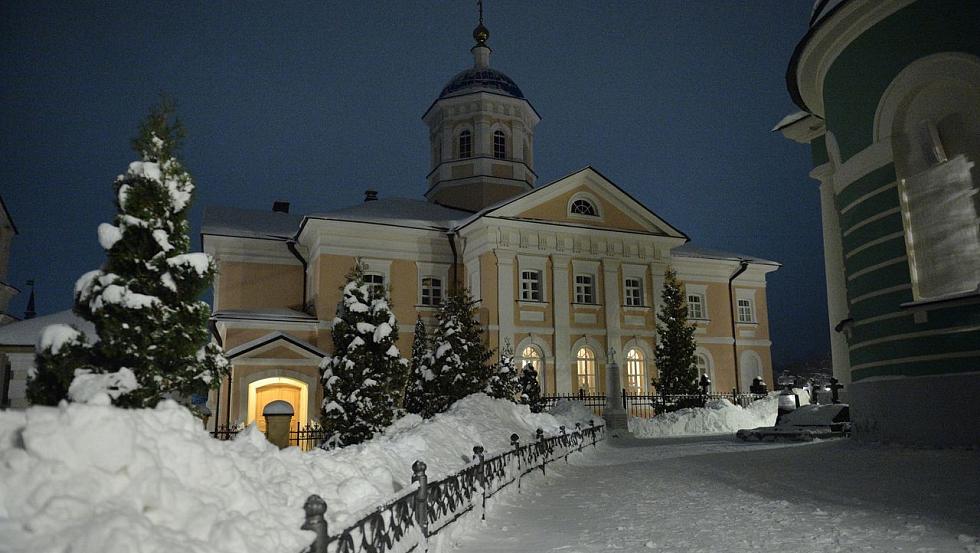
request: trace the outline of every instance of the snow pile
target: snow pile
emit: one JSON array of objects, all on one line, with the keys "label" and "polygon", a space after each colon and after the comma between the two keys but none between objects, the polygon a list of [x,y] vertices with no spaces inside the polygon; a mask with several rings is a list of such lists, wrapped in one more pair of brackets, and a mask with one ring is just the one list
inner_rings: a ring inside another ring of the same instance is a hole
[{"label": "snow pile", "polygon": [[130,369],[123,367],[117,371],[105,373],[94,373],[86,369],[75,369],[74,376],[68,390],[68,394],[72,401],[97,405],[110,405],[113,400],[140,387],[135,375]]},{"label": "snow pile", "polygon": [[357,516],[411,485],[411,463],[420,458],[427,463],[430,482],[464,466],[472,457],[473,445],[484,445],[489,456],[508,448],[510,434],[515,432],[526,442],[539,427],[552,434],[563,424],[574,428],[575,420],[544,414],[531,414],[528,408],[477,394],[457,402],[449,411],[426,421],[415,415],[398,420],[385,434],[363,444],[338,450],[303,453],[294,447],[279,451],[252,426],[230,442],[212,440],[187,410],[168,400],[152,410],[123,410],[107,406],[75,404],[0,412],[0,530],[4,552],[70,551],[74,553],[187,552],[298,552],[312,541],[312,533],[300,530],[303,502],[310,493],[320,494],[328,504],[327,518],[333,533],[355,521]]},{"label": "snow pile", "polygon": [[637,438],[652,438],[678,436],[733,433],[740,429],[774,425],[777,413],[777,394],[771,394],[764,399],[757,400],[745,408],[733,404],[726,399],[708,401],[705,408],[682,409],[671,413],[662,414],[650,419],[629,418],[629,429]]},{"label": "snow pile", "polygon": [[[602,417],[594,416],[592,409],[586,405],[581,401],[566,399],[559,399],[556,404],[547,411],[555,417],[567,420],[582,421],[583,427],[587,427],[589,419],[594,419],[597,426],[604,422]],[[574,424],[568,430],[574,429]]]}]

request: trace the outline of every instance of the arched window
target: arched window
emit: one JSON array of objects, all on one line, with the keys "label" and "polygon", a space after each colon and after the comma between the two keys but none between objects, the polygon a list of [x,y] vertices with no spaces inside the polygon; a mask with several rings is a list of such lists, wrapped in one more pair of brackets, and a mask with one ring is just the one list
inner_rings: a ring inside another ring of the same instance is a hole
[{"label": "arched window", "polygon": [[695,353],[695,363],[698,373],[698,377],[700,380],[701,375],[709,374],[710,369],[710,365],[707,356],[702,353]]},{"label": "arched window", "polygon": [[493,155],[495,159],[506,159],[506,138],[503,132],[498,130],[493,133]]},{"label": "arched window", "polygon": [[544,365],[542,352],[537,346],[529,345],[522,350],[520,356],[518,369],[522,370],[527,364],[531,364],[535,371],[537,371],[539,383],[542,383],[542,378]]},{"label": "arched window", "polygon": [[472,157],[472,136],[470,130],[465,130],[460,133],[458,140],[458,146],[459,158],[467,158]]},{"label": "arched window", "polygon": [[626,353],[626,383],[625,387],[628,394],[642,394],[644,391],[644,386],[646,378],[646,374],[643,353],[639,349],[633,348]]},{"label": "arched window", "polygon": [[572,214],[583,215],[587,216],[598,217],[598,212],[595,206],[590,201],[583,199],[576,199],[571,205],[570,210]]},{"label": "arched window", "polygon": [[578,384],[578,388],[585,390],[587,394],[594,394],[596,391],[595,381],[596,371],[596,363],[594,351],[587,347],[583,347],[578,350],[576,357],[576,363]]}]

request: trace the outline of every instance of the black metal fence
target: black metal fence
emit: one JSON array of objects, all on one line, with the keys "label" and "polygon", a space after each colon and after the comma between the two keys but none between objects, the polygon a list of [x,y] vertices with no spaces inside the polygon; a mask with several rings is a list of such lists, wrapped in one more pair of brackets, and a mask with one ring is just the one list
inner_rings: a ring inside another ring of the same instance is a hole
[{"label": "black metal fence", "polygon": [[[291,429],[289,433],[289,445],[298,447],[303,451],[309,451],[318,447],[328,439],[329,435],[328,431],[317,423],[312,423],[302,427],[297,421],[295,429]],[[244,428],[220,426],[209,434],[216,439],[224,441],[233,439]]]},{"label": "black metal fence", "polygon": [[[678,410],[682,408],[704,407],[708,400],[726,399],[737,405],[746,406],[754,401],[767,397],[767,394],[738,393],[734,390],[729,394],[712,393],[704,394],[632,394],[623,388],[622,393],[623,407],[631,417],[650,418],[659,414]],[[591,409],[595,415],[600,416],[604,414],[607,399],[605,395],[586,394],[584,390],[580,390],[578,394],[559,394],[542,397],[546,407],[551,408],[561,400],[570,400],[579,401]]]},{"label": "black metal fence", "polygon": [[591,422],[587,429],[576,423],[576,430],[568,433],[563,425],[558,434],[546,438],[541,428],[529,443],[521,446],[518,434],[511,434],[511,450],[486,459],[483,447],[475,445],[473,461],[463,469],[435,482],[428,482],[425,463],[417,460],[412,466],[414,484],[401,495],[379,507],[336,535],[330,536],[324,515],[327,509],[326,501],[316,495],[310,495],[304,506],[306,518],[302,528],[316,532],[316,539],[303,553],[370,553],[390,551],[396,547],[400,552],[428,551],[428,540],[465,514],[475,509],[483,516],[488,499],[515,482],[520,489],[522,477],[538,470],[545,474],[548,463],[563,459],[590,444],[593,448],[604,436],[604,427]]}]

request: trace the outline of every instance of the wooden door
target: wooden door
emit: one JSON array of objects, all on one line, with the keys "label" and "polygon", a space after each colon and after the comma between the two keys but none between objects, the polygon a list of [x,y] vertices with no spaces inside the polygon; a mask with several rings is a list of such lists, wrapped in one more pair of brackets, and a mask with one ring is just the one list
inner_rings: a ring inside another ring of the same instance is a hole
[{"label": "wooden door", "polygon": [[262,413],[266,405],[271,402],[277,400],[284,400],[292,405],[294,414],[290,422],[290,428],[295,429],[299,414],[300,402],[300,388],[286,384],[274,384],[265,386],[256,389],[256,397],[253,415],[260,431],[265,432],[266,428],[266,423]]}]

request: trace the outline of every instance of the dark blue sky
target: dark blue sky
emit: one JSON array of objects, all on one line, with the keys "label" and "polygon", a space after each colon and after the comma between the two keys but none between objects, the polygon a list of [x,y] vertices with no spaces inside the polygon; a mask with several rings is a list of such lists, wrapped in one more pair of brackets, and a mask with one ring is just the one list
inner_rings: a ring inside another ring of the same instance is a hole
[{"label": "dark blue sky", "polygon": [[[275,199],[291,201],[295,213],[319,211],[360,202],[364,188],[375,188],[384,196],[422,197],[427,169],[428,138],[420,117],[450,77],[471,64],[471,32],[476,22],[475,1],[444,2],[292,2],[285,8],[242,2],[173,3],[167,2],[2,2],[0,19],[0,190],[20,231],[13,245],[10,281],[21,288],[26,279],[36,278],[40,314],[71,307],[73,281],[104,261],[95,227],[113,217],[111,181],[135,158],[128,145],[135,128],[162,91],[176,97],[188,134],[182,157],[198,185],[192,216],[196,248],[202,208],[211,203],[266,210]],[[778,260],[785,266],[769,278],[769,299],[776,366],[829,349],[817,183],[809,179],[808,149],[769,131],[778,120],[795,109],[785,89],[784,72],[793,47],[805,31],[811,0],[588,2],[485,1],[493,64],[511,76],[543,117],[535,136],[536,169],[542,184],[591,164],[701,245]],[[13,300],[9,311],[20,315],[26,303],[26,292]]]}]

